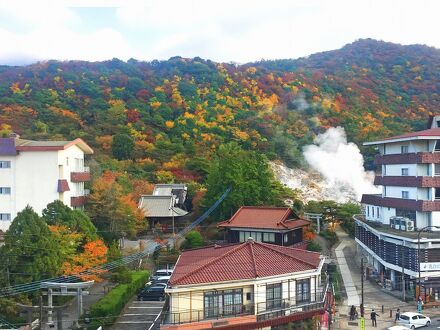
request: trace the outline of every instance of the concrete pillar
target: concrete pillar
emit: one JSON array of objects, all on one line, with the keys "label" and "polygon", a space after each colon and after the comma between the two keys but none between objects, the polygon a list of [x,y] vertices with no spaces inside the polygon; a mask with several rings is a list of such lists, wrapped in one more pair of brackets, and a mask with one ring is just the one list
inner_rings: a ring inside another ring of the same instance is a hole
[{"label": "concrete pillar", "polygon": [[52,316],[53,310],[52,312],[53,302],[52,290],[50,287],[48,290],[48,308],[49,306],[48,313],[48,321],[49,325],[52,324],[53,321]]},{"label": "concrete pillar", "polygon": [[396,279],[396,274],[395,270],[391,270],[390,276],[392,288],[394,289],[397,284]]}]

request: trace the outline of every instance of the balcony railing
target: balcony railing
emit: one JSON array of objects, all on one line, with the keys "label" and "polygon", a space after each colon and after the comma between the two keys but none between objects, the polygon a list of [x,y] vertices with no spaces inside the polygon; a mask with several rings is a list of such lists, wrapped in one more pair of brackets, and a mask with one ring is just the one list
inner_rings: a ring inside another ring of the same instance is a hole
[{"label": "balcony railing", "polygon": [[71,206],[74,207],[84,206],[86,204],[87,200],[87,196],[77,196],[75,197],[71,197]]},{"label": "balcony railing", "polygon": [[295,300],[285,299],[278,299],[268,302],[263,302],[256,304],[248,304],[230,305],[219,308],[200,310],[195,310],[175,313],[169,312],[163,314],[162,323],[170,325],[205,321],[257,314],[257,322],[285,316],[296,313],[301,313],[320,310],[327,307],[328,293],[329,286],[327,283],[326,287],[319,287],[316,293],[316,301],[312,302],[306,302],[297,304]]},{"label": "balcony railing", "polygon": [[90,181],[91,178],[90,171],[89,167],[84,167],[83,170],[79,170],[74,172],[71,172],[71,182],[83,182]]},{"label": "balcony railing", "polygon": [[419,177],[411,176],[376,176],[374,182],[375,185],[395,186],[408,187],[440,187],[440,176],[417,176]]},{"label": "balcony railing", "polygon": [[173,313],[171,312],[164,313],[163,324],[180,324],[185,323],[198,322],[206,320],[211,320],[248,315],[254,315],[254,305],[250,304],[236,304],[234,305],[227,305],[220,308],[216,308],[201,310],[194,310],[190,311]]},{"label": "balcony railing", "polygon": [[438,152],[430,153],[432,152],[422,152],[418,153],[395,154],[383,155],[379,155],[375,156],[375,160],[374,161],[376,165],[389,164],[417,164],[436,163],[440,163],[440,153]]}]

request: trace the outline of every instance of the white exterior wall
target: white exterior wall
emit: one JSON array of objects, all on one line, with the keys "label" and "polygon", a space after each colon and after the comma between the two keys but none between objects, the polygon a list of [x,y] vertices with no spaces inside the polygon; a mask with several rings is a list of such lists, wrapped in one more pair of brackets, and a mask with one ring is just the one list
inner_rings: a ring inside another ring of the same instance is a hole
[{"label": "white exterior wall", "polygon": [[396,209],[394,208],[382,207],[382,223],[390,225],[390,217],[396,216]]},{"label": "white exterior wall", "polygon": [[365,218],[370,221],[378,221],[382,222],[382,207],[378,206],[365,204]]},{"label": "white exterior wall", "polygon": [[440,226],[440,212],[436,211],[438,212],[431,212],[431,225],[436,226]]},{"label": "white exterior wall", "polygon": [[[0,156],[0,160],[11,160],[11,168],[0,168],[0,187],[11,187],[11,195],[0,195],[0,213],[6,213],[11,214],[11,221],[0,221],[0,230],[5,231],[9,228],[11,222],[19,212],[29,205],[40,215],[42,211],[49,203],[59,199],[65,204],[71,207],[70,198],[73,196],[80,196],[84,195],[84,183],[74,183],[70,181],[70,172],[84,172],[84,153],[80,148],[75,145],[65,150],[55,151],[22,151],[15,156]],[[57,191],[59,178],[67,180],[70,190],[62,194]]]},{"label": "white exterior wall", "polygon": [[409,141],[389,143],[384,144],[379,146],[379,150],[382,155],[384,154],[388,155],[389,154],[401,154],[401,146],[408,146],[408,152],[410,153],[423,152],[427,152],[434,148],[434,144],[431,142],[429,146],[429,148],[427,140],[422,140],[424,141]]},{"label": "white exterior wall", "polygon": [[390,164],[388,165],[384,165],[383,176],[402,176],[402,168],[408,168],[408,176],[416,176],[417,171],[417,167],[416,164]]},{"label": "white exterior wall", "polygon": [[386,197],[397,198],[402,198],[402,191],[408,191],[409,195],[408,199],[411,199],[416,200],[417,198],[417,188],[415,187],[407,187],[391,186],[387,186],[386,191]]},{"label": "white exterior wall", "polygon": [[427,212],[421,212],[417,211],[416,214],[417,227],[420,228],[424,227],[429,225],[429,213]]},{"label": "white exterior wall", "polygon": [[417,199],[420,200],[430,200],[430,196],[429,192],[430,188],[417,188]]}]

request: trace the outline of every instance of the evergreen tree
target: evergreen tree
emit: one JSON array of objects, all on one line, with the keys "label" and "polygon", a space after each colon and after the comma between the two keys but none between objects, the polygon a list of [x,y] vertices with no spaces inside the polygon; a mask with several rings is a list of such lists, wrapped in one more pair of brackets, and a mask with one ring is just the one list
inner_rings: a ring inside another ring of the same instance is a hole
[{"label": "evergreen tree", "polygon": [[0,250],[0,257],[3,265],[7,266],[7,270],[10,275],[8,279],[3,276],[2,281],[12,285],[22,283],[30,282],[58,275],[60,269],[61,263],[57,245],[52,234],[44,220],[28,205],[23,211],[19,212],[6,233],[4,245]]},{"label": "evergreen tree", "polygon": [[119,160],[122,160],[131,158],[133,150],[134,150],[134,142],[133,138],[126,134],[118,134],[113,137],[112,146],[111,145],[112,150],[112,153],[115,158]]},{"label": "evergreen tree", "polygon": [[230,143],[225,145],[221,145],[213,162],[209,170],[207,181],[207,192],[203,201],[203,205],[208,207],[214,203],[229,186],[232,186],[232,190],[228,196],[217,209],[218,218],[229,217],[241,206],[273,205],[278,203],[279,196],[275,188],[273,174],[268,164],[267,158],[262,154],[252,151],[247,151],[243,150],[235,143]]}]

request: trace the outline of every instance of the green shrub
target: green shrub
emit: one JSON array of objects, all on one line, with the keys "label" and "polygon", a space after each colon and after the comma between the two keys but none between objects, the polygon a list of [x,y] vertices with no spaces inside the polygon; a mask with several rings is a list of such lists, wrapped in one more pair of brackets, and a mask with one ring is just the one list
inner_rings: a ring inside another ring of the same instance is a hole
[{"label": "green shrub", "polygon": [[311,242],[308,242],[307,246],[307,250],[309,251],[318,252],[322,251],[322,248],[319,243],[313,241],[309,241]]},{"label": "green shrub", "polygon": [[90,328],[96,329],[96,327],[113,324],[124,307],[131,297],[137,293],[145,284],[149,278],[149,272],[145,271],[134,271],[130,273],[131,281],[126,284],[119,284],[106,295],[90,307],[90,318],[93,320],[91,324]]},{"label": "green shrub", "polygon": [[338,242],[338,238],[335,232],[333,231],[328,230],[325,230],[321,231],[319,235],[320,235],[329,241],[330,245],[332,246]]}]

